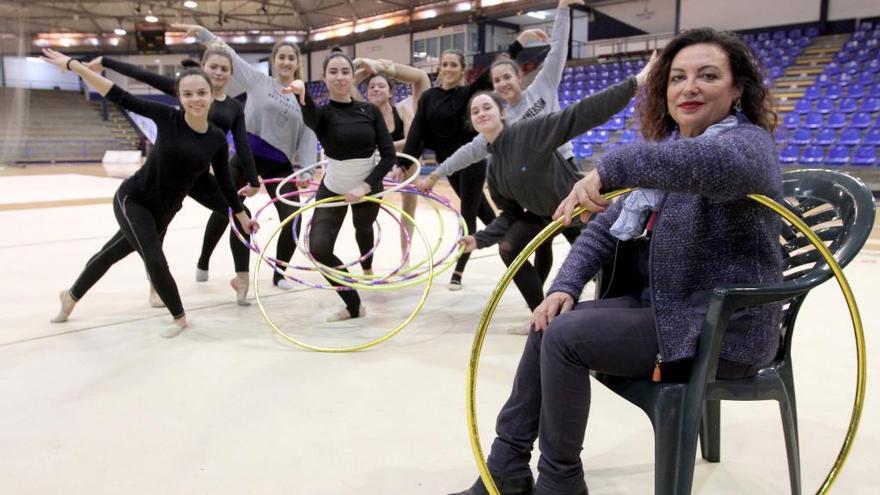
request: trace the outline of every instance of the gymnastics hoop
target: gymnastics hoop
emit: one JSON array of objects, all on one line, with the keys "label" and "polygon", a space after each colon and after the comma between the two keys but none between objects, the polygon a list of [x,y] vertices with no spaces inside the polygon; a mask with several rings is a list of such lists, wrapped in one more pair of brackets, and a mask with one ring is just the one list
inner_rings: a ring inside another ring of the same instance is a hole
[{"label": "gymnastics hoop", "polygon": [[[414,229],[419,235],[428,254],[429,264],[429,271],[426,284],[421,297],[415,308],[403,322],[386,334],[366,343],[352,346],[334,347],[317,346],[306,343],[292,337],[279,328],[267,313],[261,298],[259,278],[259,270],[254,270],[254,277],[253,281],[255,297],[260,311],[265,320],[276,333],[289,342],[299,347],[317,352],[338,353],[355,352],[369,348],[392,338],[410,323],[421,310],[427,299],[433,280],[434,273],[433,258],[428,240],[424,233],[411,216],[394,204],[378,198],[365,196],[363,200],[377,203],[392,209],[414,224]],[[344,198],[341,196],[333,196],[307,205],[285,219],[272,233],[266,244],[271,242],[280,232],[285,225],[306,211]],[[264,261],[266,250],[260,252],[260,258],[257,266],[261,265]]]},{"label": "gymnastics hoop", "polygon": [[[864,404],[866,377],[866,353],[863,328],[859,311],[850,286],[840,267],[827,247],[805,222],[786,208],[768,197],[757,194],[748,194],[749,198],[772,210],[798,229],[811,242],[831,269],[842,291],[850,313],[856,341],[857,369],[856,393],[847,433],[834,464],[816,493],[822,495],[828,492],[840,473],[852,447],[858,428]],[[531,254],[548,239],[562,228],[562,218],[551,223],[535,236],[510,265],[493,291],[480,318],[472,346],[467,375],[466,404],[468,428],[472,451],[482,480],[490,495],[501,495],[491,476],[482,451],[476,417],[476,381],[480,356],[489,324],[503,294],[514,276]],[[608,200],[635,190],[635,188],[615,190],[602,196]],[[579,206],[573,213],[575,217],[587,210]]]},{"label": "gymnastics hoop", "polygon": [[[399,266],[389,275],[360,275],[326,266],[315,260],[305,248],[305,243],[297,243],[297,249],[309,259],[325,277],[345,287],[367,290],[387,290],[415,285],[446,271],[456,263],[464,248],[456,241],[445,255],[434,263],[433,258],[439,250],[445,233],[445,224],[436,203],[434,207],[440,221],[440,234],[434,247],[430,252],[432,256],[406,268]],[[419,194],[453,210],[457,216],[460,238],[467,234],[467,227],[460,213],[452,208],[448,201],[436,194],[427,194],[414,190],[402,190],[402,193]],[[433,266],[420,269],[426,262]],[[398,280],[388,281],[392,276],[398,276]],[[285,278],[291,279],[291,276],[284,273]],[[450,259],[454,252],[458,255]]]},{"label": "gymnastics hoop", "polygon": [[[380,198],[387,194],[398,191],[411,184],[420,175],[421,167],[421,161],[412,156],[398,151],[397,156],[411,161],[416,167],[416,171],[408,178],[389,189],[385,189],[374,195],[364,196],[364,198],[369,197]],[[282,202],[291,206],[302,207],[307,205],[304,203],[288,199],[279,193],[284,185],[301,174],[307,171],[312,170],[320,165],[327,163],[326,161],[321,161],[312,164],[297,171],[282,180],[276,187],[276,197]],[[322,207],[331,207],[335,206],[350,205],[343,200],[330,203],[322,203]]]}]

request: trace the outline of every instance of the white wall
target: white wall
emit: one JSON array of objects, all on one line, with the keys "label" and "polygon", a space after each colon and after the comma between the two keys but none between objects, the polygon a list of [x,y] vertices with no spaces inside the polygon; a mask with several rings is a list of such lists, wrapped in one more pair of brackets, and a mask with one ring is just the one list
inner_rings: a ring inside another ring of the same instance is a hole
[{"label": "white wall", "polygon": [[[757,0],[741,0],[734,2],[727,0],[681,0],[681,29],[709,26],[720,29],[732,30],[757,28],[780,25],[813,22],[819,21],[820,0],[800,0],[796,1],[786,0],[779,1]],[[841,0],[831,0],[832,4]]]},{"label": "white wall", "polygon": [[65,90],[78,90],[80,85],[78,76],[73,72],[62,73],[53,65],[31,57],[12,57],[8,56],[3,58],[6,86],[13,87],[40,89],[52,89],[56,87]]},{"label": "white wall", "polygon": [[880,16],[880,1],[876,0],[829,0],[829,10],[828,14],[829,20],[835,20],[857,18],[877,17]]},{"label": "white wall", "polygon": [[[675,0],[638,0],[634,1],[591,7],[600,12],[648,33],[658,33],[673,32],[675,23]],[[726,2],[731,6],[737,4],[734,2]],[[700,0],[700,4],[709,3]],[[682,5],[687,1],[683,0]],[[729,9],[734,7],[726,7]]]},{"label": "white wall", "polygon": [[374,59],[383,58],[406,64],[411,64],[412,60],[412,50],[409,37],[407,34],[358,43],[356,45],[356,56]]}]

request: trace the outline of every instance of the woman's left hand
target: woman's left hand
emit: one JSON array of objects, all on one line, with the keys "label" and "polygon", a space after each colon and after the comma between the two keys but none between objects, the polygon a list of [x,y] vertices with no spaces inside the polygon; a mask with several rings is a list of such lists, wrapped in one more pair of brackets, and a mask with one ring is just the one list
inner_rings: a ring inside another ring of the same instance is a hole
[{"label": "woman's left hand", "polygon": [[245,197],[252,197],[258,193],[261,187],[257,186],[254,186],[247,184],[241,188],[240,193]]},{"label": "woman's left hand", "polygon": [[349,203],[355,203],[359,202],[370,192],[371,188],[368,184],[364,182],[360,185],[352,189],[345,194],[345,201]]},{"label": "woman's left hand", "polygon": [[472,235],[468,235],[461,238],[457,243],[464,248],[463,253],[469,253],[477,249],[477,245],[475,237]]},{"label": "woman's left hand", "polygon": [[591,214],[590,212],[599,212],[604,211],[609,201],[601,196],[602,183],[596,168],[590,172],[582,179],[575,183],[572,190],[569,194],[560,204],[552,216],[554,220],[562,217],[564,225],[569,225],[574,210],[579,206],[584,206],[588,211],[583,212],[580,216],[581,221],[586,222]]}]

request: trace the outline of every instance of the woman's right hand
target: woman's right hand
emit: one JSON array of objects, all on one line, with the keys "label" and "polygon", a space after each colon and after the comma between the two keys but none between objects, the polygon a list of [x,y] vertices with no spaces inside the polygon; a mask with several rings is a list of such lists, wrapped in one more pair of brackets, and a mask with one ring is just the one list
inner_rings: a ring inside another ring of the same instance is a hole
[{"label": "woman's right hand", "polygon": [[535,41],[541,43],[546,44],[550,42],[550,37],[543,30],[539,29],[527,29],[521,33],[517,36],[517,40],[521,45],[525,46],[531,41]]},{"label": "woman's right hand", "polygon": [[54,65],[60,69],[63,73],[68,71],[67,64],[72,58],[62,53],[49,48],[42,48],[43,56],[40,57],[44,61]]},{"label": "woman's right hand", "polygon": [[547,329],[555,317],[571,310],[574,306],[575,301],[569,294],[562,292],[553,292],[545,297],[541,303],[534,311],[532,315],[531,323],[535,331],[542,332]]},{"label": "woman's right hand", "polygon": [[292,94],[296,95],[301,105],[305,105],[305,91],[306,91],[304,82],[301,80],[295,80],[289,84],[291,85],[281,89],[281,94]]},{"label": "woman's right hand", "polygon": [[181,31],[185,33],[184,37],[196,36],[200,30],[204,29],[202,26],[193,24],[173,23],[170,26],[170,30],[175,31]]},{"label": "woman's right hand", "polygon": [[102,56],[99,56],[84,64],[88,69],[96,73],[100,74],[104,69],[102,64],[103,58]]}]

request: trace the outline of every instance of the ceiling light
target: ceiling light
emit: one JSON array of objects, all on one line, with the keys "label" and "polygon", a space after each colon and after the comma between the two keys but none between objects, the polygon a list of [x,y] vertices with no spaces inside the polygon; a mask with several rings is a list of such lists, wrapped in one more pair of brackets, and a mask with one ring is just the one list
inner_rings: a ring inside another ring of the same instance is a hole
[{"label": "ceiling light", "polygon": [[460,3],[455,6],[455,11],[457,12],[461,12],[468,11],[471,9],[471,5],[468,1],[464,3]]},{"label": "ceiling light", "polygon": [[528,12],[526,15],[533,18],[537,19],[542,20],[546,19],[546,15],[540,12]]},{"label": "ceiling light", "polygon": [[231,40],[235,43],[240,44],[244,44],[248,42],[248,38],[245,36],[236,36]]},{"label": "ceiling light", "polygon": [[71,39],[67,38],[61,38],[59,42],[62,46],[67,47],[73,46],[72,45],[73,43]]},{"label": "ceiling light", "polygon": [[157,23],[159,19],[155,16],[151,14],[146,16],[145,17],[145,21],[148,22],[153,23]]},{"label": "ceiling light", "polygon": [[197,8],[198,4],[196,1],[190,0],[188,0],[183,2],[183,6],[190,9],[194,9]]},{"label": "ceiling light", "polygon": [[113,46],[118,46],[120,41],[119,38],[115,38],[109,38],[108,43]]},{"label": "ceiling light", "polygon": [[437,11],[433,9],[429,9],[422,12],[420,17],[424,19],[426,19],[433,18],[437,16]]},{"label": "ceiling light", "polygon": [[114,29],[114,32],[116,35],[123,36],[127,34],[127,31],[123,28],[121,26]]}]

